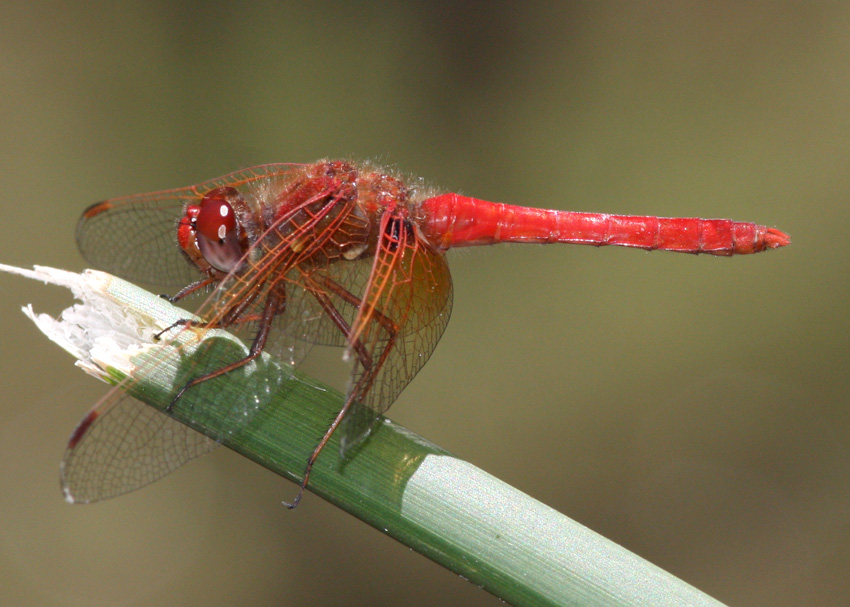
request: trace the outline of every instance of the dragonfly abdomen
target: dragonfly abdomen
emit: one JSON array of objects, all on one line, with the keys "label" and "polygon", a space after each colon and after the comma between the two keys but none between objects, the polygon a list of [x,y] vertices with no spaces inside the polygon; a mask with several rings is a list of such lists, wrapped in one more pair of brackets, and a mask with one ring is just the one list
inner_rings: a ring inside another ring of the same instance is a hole
[{"label": "dragonfly abdomen", "polygon": [[446,194],[423,201],[422,208],[427,218],[423,228],[424,235],[442,248],[494,244],[504,242],[549,244],[564,243],[600,246],[614,245],[653,250],[663,250],[696,254],[701,253],[723,256],[754,253],[789,244],[789,239],[783,232],[756,224],[722,219],[672,218],[585,213],[531,208],[484,201],[455,194]]}]

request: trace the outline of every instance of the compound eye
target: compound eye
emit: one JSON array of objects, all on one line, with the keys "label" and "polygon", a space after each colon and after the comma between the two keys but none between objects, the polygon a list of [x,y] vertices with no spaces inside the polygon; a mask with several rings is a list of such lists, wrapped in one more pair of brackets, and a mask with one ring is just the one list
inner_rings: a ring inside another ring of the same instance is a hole
[{"label": "compound eye", "polygon": [[201,201],[197,215],[194,219],[195,233],[198,247],[204,259],[214,268],[223,272],[230,272],[238,266],[244,252],[239,236],[238,222],[231,202],[239,198],[239,194],[234,188],[222,187],[213,190],[206,194]]}]

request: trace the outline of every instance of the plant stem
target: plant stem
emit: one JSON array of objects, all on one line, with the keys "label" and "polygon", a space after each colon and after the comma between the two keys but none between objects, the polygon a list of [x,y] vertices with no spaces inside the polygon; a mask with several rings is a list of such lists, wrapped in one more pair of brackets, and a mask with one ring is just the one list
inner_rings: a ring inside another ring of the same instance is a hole
[{"label": "plant stem", "polygon": [[[716,606],[720,603],[619,546],[384,417],[355,456],[341,460],[336,437],[319,456],[312,473],[309,490],[513,605]],[[307,458],[342,404],[342,394],[266,358],[246,372],[230,373],[209,382],[210,390],[189,390],[174,408],[172,416],[269,469],[298,483]],[[126,282],[101,273],[86,273],[79,277],[80,283],[95,282],[98,296],[82,294],[88,287],[71,287],[87,306],[117,305],[119,318],[143,318],[142,324],[166,326],[187,314],[169,303]],[[221,347],[203,347],[198,355],[167,358],[155,348],[143,356],[156,356],[155,372],[134,377],[133,395],[161,411],[171,402],[175,385],[180,385],[186,359],[197,369],[197,356],[214,358],[204,363],[206,369],[234,359],[233,342],[216,340],[221,331],[194,331],[203,342],[221,341]],[[243,424],[231,426],[234,409],[245,411],[246,394],[255,394],[261,385],[275,387]],[[125,372],[108,365],[101,373],[115,381]],[[152,363],[130,358],[140,369],[154,370]],[[56,282],[65,284],[76,274],[62,273]],[[49,269],[37,269],[35,275],[44,281]],[[61,344],[78,356],[80,347]],[[69,340],[67,329],[59,339]]]}]

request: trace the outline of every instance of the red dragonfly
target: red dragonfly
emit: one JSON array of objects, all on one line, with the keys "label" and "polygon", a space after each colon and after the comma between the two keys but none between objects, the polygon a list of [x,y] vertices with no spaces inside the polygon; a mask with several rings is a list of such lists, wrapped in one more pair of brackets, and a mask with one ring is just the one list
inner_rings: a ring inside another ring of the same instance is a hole
[{"label": "red dragonfly", "polygon": [[[754,253],[787,245],[790,238],[774,228],[722,219],[666,218],[543,210],[488,202],[455,194],[437,194],[376,166],[324,160],[311,164],[271,164],[249,168],[195,186],[102,201],[84,211],[77,230],[79,248],[92,265],[134,281],[182,287],[173,300],[208,289],[214,292],[197,314],[205,321],[180,324],[214,328],[253,328],[254,336],[248,355],[219,369],[202,371],[176,392],[172,406],[187,389],[243,366],[266,349],[298,365],[309,344],[340,345],[353,365],[347,392],[337,415],[308,460],[297,495],[289,507],[297,505],[308,482],[312,466],[334,432],[340,429],[342,453],[365,439],[378,415],[387,410],[433,352],[448,322],[452,301],[452,282],[445,254],[449,248],[505,242],[607,245],[723,256]],[[114,390],[90,411],[71,436],[62,467],[63,487],[68,501],[93,501],[132,490],[159,478],[190,459],[212,449],[218,443]]]}]

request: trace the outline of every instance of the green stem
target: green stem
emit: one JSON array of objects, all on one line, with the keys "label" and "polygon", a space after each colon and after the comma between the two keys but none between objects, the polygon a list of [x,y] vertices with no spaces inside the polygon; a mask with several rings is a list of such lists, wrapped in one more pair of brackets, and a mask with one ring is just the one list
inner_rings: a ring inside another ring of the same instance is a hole
[{"label": "green stem", "polygon": [[[341,462],[336,438],[324,449],[313,470],[309,490],[513,605],[716,606],[720,603],[621,547],[387,419],[383,419],[355,455]],[[297,482],[301,478],[307,458],[341,406],[343,395],[315,381],[267,360],[246,371],[232,373],[187,391],[173,411],[174,417],[284,477]],[[164,326],[186,314],[161,299],[119,279],[110,279],[103,293],[129,315],[153,316]],[[133,395],[162,411],[170,401],[173,390],[189,372],[180,370],[180,361],[191,360],[190,368],[197,370],[198,355],[170,364],[156,364],[157,372],[137,375]],[[233,359],[233,343],[215,339],[213,331],[195,333],[205,333],[201,357],[215,357],[203,363],[207,369]],[[234,406],[266,384],[278,388],[250,416],[242,416],[244,405],[235,406],[245,423],[231,426]],[[205,345],[221,341],[222,348]]]}]

